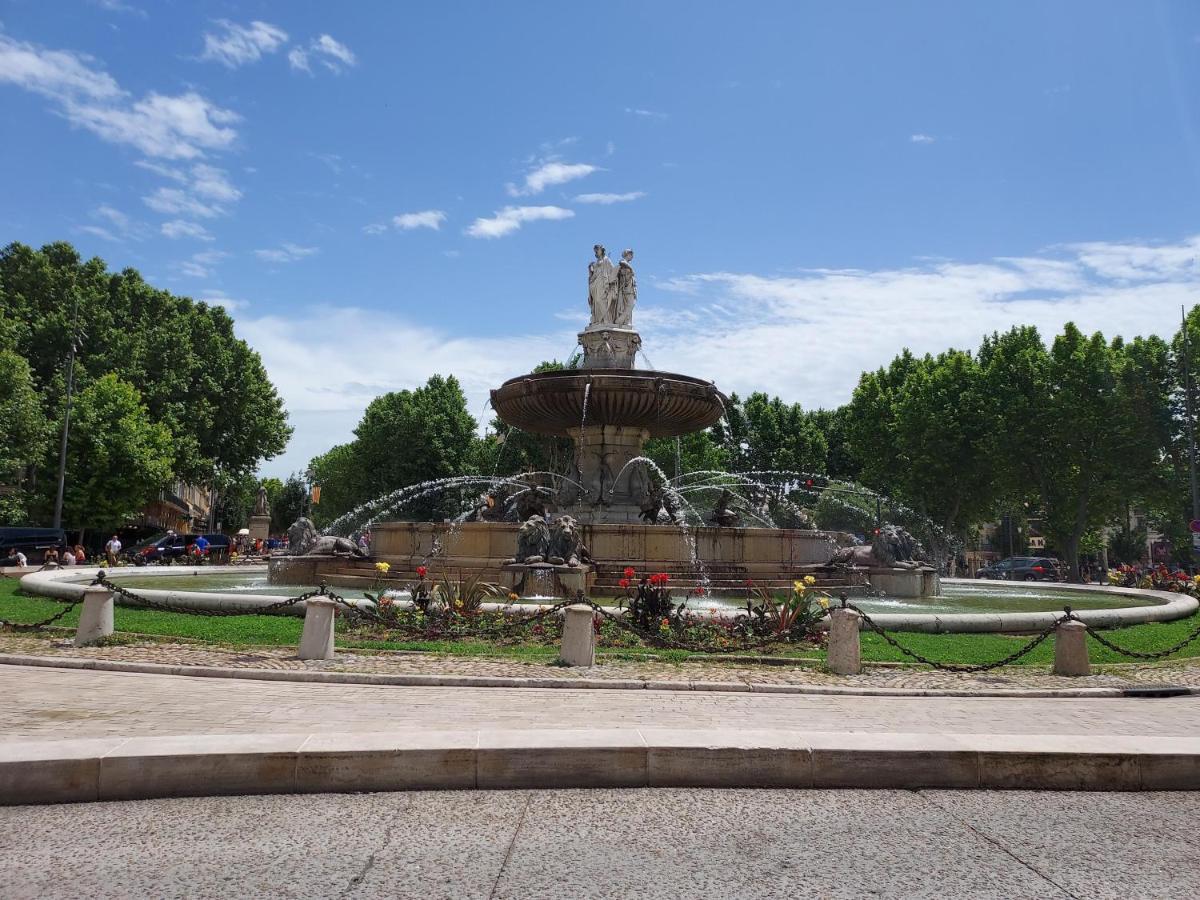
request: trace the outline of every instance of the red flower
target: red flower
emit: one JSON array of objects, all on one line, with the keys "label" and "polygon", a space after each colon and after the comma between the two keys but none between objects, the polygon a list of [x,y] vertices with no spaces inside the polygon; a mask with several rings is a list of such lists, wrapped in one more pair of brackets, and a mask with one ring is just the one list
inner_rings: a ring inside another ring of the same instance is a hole
[{"label": "red flower", "polygon": [[628,589],[630,585],[630,582],[628,578],[623,578],[618,581],[619,586],[623,589]]},{"label": "red flower", "polygon": [[426,566],[421,565],[416,568],[416,573],[419,578],[424,579],[426,575],[428,570]]},{"label": "red flower", "polygon": [[635,577],[636,573],[635,569],[632,567],[625,567],[623,574],[626,579],[631,579]]}]

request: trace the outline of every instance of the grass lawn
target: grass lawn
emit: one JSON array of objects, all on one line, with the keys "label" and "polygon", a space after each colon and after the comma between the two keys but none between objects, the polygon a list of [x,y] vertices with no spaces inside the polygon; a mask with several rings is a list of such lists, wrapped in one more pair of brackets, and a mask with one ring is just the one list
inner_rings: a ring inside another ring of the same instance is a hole
[{"label": "grass lawn", "polygon": [[[211,617],[115,607],[116,631],[177,638],[235,646],[259,646],[298,645],[303,619],[291,616],[246,616]],[[904,632],[896,636],[901,643],[928,658],[945,663],[980,664],[998,660],[1026,643],[1030,637],[989,634],[934,635]],[[448,654],[498,657],[548,664],[557,659],[558,647],[538,644],[501,645],[472,640],[416,641],[360,640],[339,634],[338,646],[371,650],[412,650]],[[1200,626],[1200,614],[1173,622],[1147,624],[1106,632],[1108,638],[1129,649],[1150,652],[1170,646]],[[0,578],[0,618],[18,622],[40,621],[62,609],[59,602],[19,594],[17,579]],[[647,648],[599,648],[599,656],[609,659],[654,659],[678,662],[697,657],[714,658],[682,651]],[[862,633],[862,654],[865,661],[912,662],[873,633]],[[1089,654],[1094,665],[1137,661],[1117,655],[1089,639]],[[1053,658],[1053,642],[1050,638],[1019,662],[1024,665],[1049,665]],[[772,655],[823,660],[825,652],[818,648],[800,648],[776,651]],[[1200,638],[1171,657],[1178,659],[1200,656]],[[74,627],[79,615],[78,607],[56,624]]]}]

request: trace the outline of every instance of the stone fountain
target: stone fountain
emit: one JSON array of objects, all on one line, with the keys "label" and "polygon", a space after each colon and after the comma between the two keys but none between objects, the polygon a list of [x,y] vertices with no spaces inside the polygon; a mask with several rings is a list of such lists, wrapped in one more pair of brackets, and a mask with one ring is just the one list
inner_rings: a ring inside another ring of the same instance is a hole
[{"label": "stone fountain", "polygon": [[[724,494],[708,525],[683,524],[663,500],[668,489],[648,461],[639,459],[648,438],[682,436],[715,425],[724,414],[726,399],[713,383],[691,376],[636,368],[642,341],[632,322],[638,292],[632,250],[625,250],[618,265],[612,263],[604,246],[597,244],[588,267],[589,324],[577,337],[583,352],[580,368],[527,374],[510,379],[491,393],[492,406],[502,421],[523,431],[571,438],[574,447],[572,467],[549,497],[530,487],[519,523],[491,517],[462,522],[375,522],[372,526],[372,558],[389,563],[392,580],[412,580],[416,567],[436,558],[447,571],[503,582],[524,596],[591,591],[600,595],[615,593],[626,566],[640,573],[667,572],[680,587],[701,587],[709,594],[746,595],[748,585],[787,588],[795,578],[812,574],[824,588],[839,589],[879,580],[892,595],[932,596],[939,590],[936,572],[916,560],[897,558],[877,532],[876,544],[854,556],[838,551],[850,541],[848,535],[805,528],[741,527]],[[317,554],[293,559],[293,564],[312,568],[307,580],[352,585],[373,581],[372,564]],[[490,494],[480,509],[499,507]]]},{"label": "stone fountain", "polygon": [[642,338],[631,325],[637,290],[630,249],[623,253],[620,265],[614,268],[603,245],[595,245],[595,261],[589,265],[589,301],[592,321],[577,337],[584,351],[580,369],[535,373],[511,379],[491,393],[492,406],[503,422],[528,432],[569,437],[574,445],[574,464],[567,487],[559,494],[558,505],[584,524],[631,524],[655,519],[657,491],[645,466],[629,464],[640,455],[649,437],[674,437],[698,431],[715,424],[723,414],[726,400],[714,384],[689,376],[635,368]]}]

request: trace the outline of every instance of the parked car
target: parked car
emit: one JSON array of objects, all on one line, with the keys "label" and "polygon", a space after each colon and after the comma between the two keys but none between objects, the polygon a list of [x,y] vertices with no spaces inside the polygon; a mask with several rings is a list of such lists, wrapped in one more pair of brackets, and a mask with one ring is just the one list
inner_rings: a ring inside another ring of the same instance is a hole
[{"label": "parked car", "polygon": [[1016,581],[1063,581],[1065,576],[1065,565],[1058,560],[1050,557],[1012,557],[981,567],[977,573],[977,578],[997,579]]},{"label": "parked car", "polygon": [[40,560],[40,552],[67,544],[64,529],[56,528],[1,527],[0,532],[0,557],[6,557],[15,554],[16,549],[22,549],[33,561],[35,551]]},{"label": "parked car", "polygon": [[[128,550],[125,555],[136,565],[141,566],[151,564],[169,564],[178,560],[186,563],[190,555],[189,551],[200,535],[168,533],[164,535],[141,542]],[[222,534],[203,534],[209,545],[206,556],[209,560],[228,558],[231,542],[229,536]]]}]

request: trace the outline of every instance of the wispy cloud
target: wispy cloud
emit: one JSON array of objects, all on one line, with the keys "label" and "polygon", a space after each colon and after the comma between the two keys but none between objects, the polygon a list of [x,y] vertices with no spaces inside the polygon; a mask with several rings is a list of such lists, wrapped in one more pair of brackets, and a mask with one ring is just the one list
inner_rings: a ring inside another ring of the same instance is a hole
[{"label": "wispy cloud", "polygon": [[566,163],[555,160],[543,162],[525,175],[523,187],[511,184],[505,186],[510,196],[526,196],[540,193],[547,187],[566,183],[589,175],[600,169],[596,166],[583,163]]},{"label": "wispy cloud", "polygon": [[241,118],[235,112],[216,106],[194,90],[173,96],[151,92],[136,101],[108,73],[92,64],[92,57],[63,50],[52,50],[0,34],[0,82],[9,82],[52,100],[57,112],[74,125],[89,130],[107,142],[133,146],[151,158],[194,159],[210,151],[229,148],[237,138],[233,125]]},{"label": "wispy cloud", "polygon": [[342,72],[343,68],[356,66],[357,62],[356,56],[349,47],[327,34],[322,34],[307,45],[293,47],[288,54],[289,63],[294,70],[311,73],[314,61],[320,64],[335,74]]},{"label": "wispy cloud", "polygon": [[231,69],[260,60],[263,55],[275,52],[289,39],[287,33],[276,26],[256,20],[245,26],[222,19],[215,23],[221,30],[216,33],[207,32],[203,35],[204,49],[200,59],[215,61]]},{"label": "wispy cloud", "polygon": [[425,211],[405,213],[394,216],[392,222],[395,227],[401,230],[410,230],[424,228],[439,230],[441,225],[447,218],[445,212],[441,210],[425,210]]},{"label": "wispy cloud", "polygon": [[160,227],[161,234],[168,238],[173,239],[189,238],[204,241],[211,241],[215,239],[209,231],[198,223],[177,219],[162,223]]},{"label": "wispy cloud", "polygon": [[211,306],[219,306],[231,312],[237,310],[246,308],[248,305],[248,301],[241,299],[230,297],[222,291],[216,290],[205,290],[195,299],[197,299]]},{"label": "wispy cloud", "polygon": [[148,236],[148,228],[142,223],[137,221],[124,212],[105,203],[90,212],[89,217],[100,224],[84,224],[76,226],[74,230],[113,242],[139,241]]},{"label": "wispy cloud", "polygon": [[660,119],[664,119],[668,118],[668,114],[643,108],[638,108],[626,107],[624,111],[628,114],[643,118]]},{"label": "wispy cloud", "polygon": [[590,193],[575,195],[574,201],[582,203],[608,205],[634,201],[647,195],[642,190],[624,193]]},{"label": "wispy cloud", "polygon": [[560,220],[575,216],[572,210],[556,206],[507,206],[493,214],[491,218],[479,217],[465,230],[469,236],[479,238],[499,238],[519,230],[524,223],[542,220]]},{"label": "wispy cloud", "polygon": [[287,263],[294,262],[319,252],[319,248],[313,247],[306,247],[283,241],[278,248],[254,250],[255,254],[258,258],[268,262],[277,263]]},{"label": "wispy cloud", "polygon": [[212,250],[195,253],[189,259],[177,262],[176,267],[184,276],[200,279],[211,277],[215,266],[230,255],[226,251]]},{"label": "wispy cloud", "polygon": [[362,231],[369,235],[379,235],[385,233],[389,230],[389,226],[385,223],[372,223],[367,225],[363,226]]},{"label": "wispy cloud", "polygon": [[134,14],[142,18],[147,18],[147,13],[142,9],[123,2],[120,0],[91,0],[93,5],[110,12]]},{"label": "wispy cloud", "polygon": [[146,205],[157,212],[167,215],[180,215],[204,218],[213,218],[221,214],[222,210],[219,206],[203,202],[182,189],[165,187],[159,187],[155,192],[142,198]]},{"label": "wispy cloud", "polygon": [[937,139],[933,136],[922,133],[915,133],[910,135],[909,139],[911,143],[920,144],[933,144]]}]

